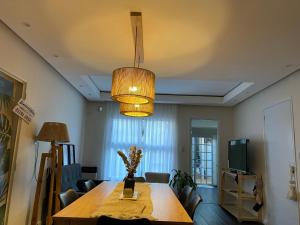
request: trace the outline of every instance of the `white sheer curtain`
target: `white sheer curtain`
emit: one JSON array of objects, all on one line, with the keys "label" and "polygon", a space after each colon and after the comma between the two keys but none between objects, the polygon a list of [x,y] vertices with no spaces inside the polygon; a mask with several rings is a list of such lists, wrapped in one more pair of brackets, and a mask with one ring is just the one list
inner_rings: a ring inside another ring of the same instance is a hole
[{"label": "white sheer curtain", "polygon": [[174,105],[155,105],[155,111],[153,116],[145,118],[133,118],[120,115],[118,104],[114,103],[107,103],[105,131],[102,162],[103,179],[120,180],[126,176],[126,171],[121,159],[117,154],[117,150],[127,151],[132,144],[143,149],[143,158],[138,168],[136,176],[143,176],[145,172],[149,171],[154,172],[169,172],[177,166],[177,107]]}]

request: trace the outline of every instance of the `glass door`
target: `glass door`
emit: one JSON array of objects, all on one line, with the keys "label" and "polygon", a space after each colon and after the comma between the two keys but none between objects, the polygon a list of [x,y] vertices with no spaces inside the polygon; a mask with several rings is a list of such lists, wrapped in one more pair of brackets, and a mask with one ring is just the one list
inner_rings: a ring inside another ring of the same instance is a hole
[{"label": "glass door", "polygon": [[213,120],[210,124],[207,120],[198,120],[198,123],[192,122],[191,141],[191,148],[192,176],[195,183],[200,184],[212,185],[216,185],[217,181],[217,165],[217,122]]}]

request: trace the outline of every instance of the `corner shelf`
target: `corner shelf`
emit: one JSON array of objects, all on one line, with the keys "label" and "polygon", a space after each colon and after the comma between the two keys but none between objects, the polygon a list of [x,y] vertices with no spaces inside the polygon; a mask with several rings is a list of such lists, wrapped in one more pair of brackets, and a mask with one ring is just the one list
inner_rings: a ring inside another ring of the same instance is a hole
[{"label": "corner shelf", "polygon": [[[220,206],[223,208],[235,217],[236,217],[238,221],[261,221],[262,215],[261,210],[256,213],[255,211],[246,208],[245,201],[252,201],[255,205],[255,196],[248,192],[244,190],[244,181],[247,180],[254,183],[258,176],[251,174],[233,173],[226,169],[222,169],[222,173],[220,191]],[[238,178],[238,182],[233,190],[233,188],[230,189],[225,187],[226,177],[231,178],[230,181],[235,184],[234,178]],[[225,195],[228,195],[234,198],[237,201],[234,203],[225,203]]]}]

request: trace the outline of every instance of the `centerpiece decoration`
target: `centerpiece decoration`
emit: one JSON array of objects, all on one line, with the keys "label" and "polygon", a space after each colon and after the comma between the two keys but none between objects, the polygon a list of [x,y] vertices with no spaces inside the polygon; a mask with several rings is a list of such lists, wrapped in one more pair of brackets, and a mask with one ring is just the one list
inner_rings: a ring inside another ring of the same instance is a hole
[{"label": "centerpiece decoration", "polygon": [[124,180],[124,185],[123,196],[126,198],[132,198],[134,193],[134,188],[135,184],[134,175],[142,157],[142,150],[137,148],[136,146],[131,146],[130,149],[128,158],[122,151],[118,151],[119,156],[121,157],[126,167],[126,169],[128,173]]}]

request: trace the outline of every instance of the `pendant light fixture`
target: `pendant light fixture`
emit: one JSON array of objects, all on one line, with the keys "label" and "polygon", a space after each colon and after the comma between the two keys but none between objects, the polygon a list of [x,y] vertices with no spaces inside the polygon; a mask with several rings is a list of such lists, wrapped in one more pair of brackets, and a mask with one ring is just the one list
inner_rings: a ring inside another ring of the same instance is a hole
[{"label": "pendant light fixture", "polygon": [[154,110],[154,105],[151,101],[150,103],[144,104],[130,104],[120,103],[120,113],[126,116],[135,117],[147,117],[152,115]]},{"label": "pendant light fixture", "polygon": [[111,95],[112,93],[112,99],[120,103],[135,104],[145,104],[154,101],[155,95],[155,87],[154,85],[155,77],[154,73],[148,70],[140,68],[134,67],[123,67],[113,71],[112,86]]},{"label": "pendant light fixture", "polygon": [[153,103],[155,98],[155,75],[153,72],[139,67],[140,63],[143,62],[143,50],[142,17],[141,12],[131,12],[131,16],[132,28],[134,35],[135,50],[134,59],[134,63],[133,67],[124,67],[113,70],[111,96],[114,101],[121,103],[127,104],[140,105],[149,103]]}]

